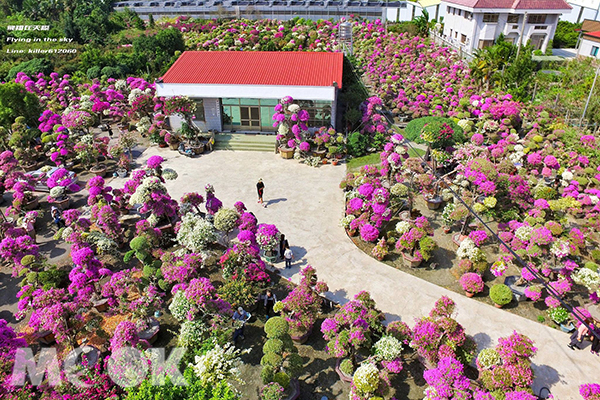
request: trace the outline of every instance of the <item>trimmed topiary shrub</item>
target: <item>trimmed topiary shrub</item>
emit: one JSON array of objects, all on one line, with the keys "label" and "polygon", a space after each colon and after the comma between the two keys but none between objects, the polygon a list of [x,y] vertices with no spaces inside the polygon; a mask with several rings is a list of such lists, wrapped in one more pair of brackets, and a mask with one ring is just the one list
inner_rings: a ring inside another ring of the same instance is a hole
[{"label": "trimmed topiary shrub", "polygon": [[494,303],[502,306],[508,304],[512,301],[513,295],[512,291],[507,285],[501,284],[495,284],[490,290],[490,297]]},{"label": "trimmed topiary shrub", "polygon": [[298,350],[294,345],[289,334],[289,323],[282,317],[272,317],[266,323],[264,329],[269,339],[263,346],[263,356],[261,360],[261,364],[263,368],[261,372],[261,378],[264,384],[275,382],[286,388],[288,387],[292,378],[297,376],[300,372],[303,364],[302,358],[297,354]]},{"label": "trimmed topiary shrub", "polygon": [[[466,140],[463,130],[458,124],[451,119],[440,117],[431,117],[426,117],[415,119],[409,122],[405,130],[405,134],[404,135],[406,139],[422,144],[427,144],[427,142],[420,137],[426,124],[431,126],[429,127],[436,127],[441,128],[443,124],[447,124],[453,131],[452,139],[447,141],[443,141],[443,145],[447,146],[456,143],[464,143]],[[431,146],[435,149],[435,144]]]},{"label": "trimmed topiary shrub", "polygon": [[367,154],[370,143],[370,138],[366,135],[362,134],[359,132],[354,132],[348,137],[347,146],[348,154],[349,154],[355,157],[359,157],[363,156]]}]

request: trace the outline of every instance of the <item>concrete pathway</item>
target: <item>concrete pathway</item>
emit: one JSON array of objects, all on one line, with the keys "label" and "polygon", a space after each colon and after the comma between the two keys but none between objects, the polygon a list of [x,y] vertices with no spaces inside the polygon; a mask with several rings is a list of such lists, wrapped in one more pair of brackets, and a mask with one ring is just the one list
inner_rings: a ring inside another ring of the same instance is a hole
[{"label": "concrete pathway", "polygon": [[[315,267],[320,278],[328,283],[333,300],[344,302],[363,289],[369,291],[390,320],[401,319],[413,327],[414,319],[429,313],[435,302],[442,294],[451,297],[457,304],[457,319],[476,340],[480,348],[495,346],[499,337],[510,335],[514,330],[531,337],[539,351],[533,360],[535,373],[534,389],[537,395],[542,387],[549,387],[554,397],[562,400],[579,399],[578,386],[585,383],[598,383],[600,379],[600,357],[591,355],[589,350],[575,352],[567,348],[569,336],[562,332],[457,294],[381,263],[357,249],[338,223],[343,214],[343,194],[338,185],[346,173],[345,166],[324,165],[318,168],[313,168],[291,160],[283,160],[278,155],[267,153],[220,151],[203,155],[198,159],[189,159],[169,150],[153,147],[144,152],[140,161],[158,153],[168,160],[164,165],[174,169],[180,174],[178,180],[166,182],[171,195],[178,200],[185,192],[196,191],[204,193],[204,184],[211,183],[214,187],[216,196],[228,207],[233,207],[234,202],[241,201],[258,217],[260,223],[274,223],[286,236],[296,256],[296,262],[292,270],[283,270],[283,264],[276,265],[284,276],[297,282],[299,267],[309,264]],[[268,203],[267,209],[258,206],[255,186],[259,177],[265,182],[265,199]]]}]

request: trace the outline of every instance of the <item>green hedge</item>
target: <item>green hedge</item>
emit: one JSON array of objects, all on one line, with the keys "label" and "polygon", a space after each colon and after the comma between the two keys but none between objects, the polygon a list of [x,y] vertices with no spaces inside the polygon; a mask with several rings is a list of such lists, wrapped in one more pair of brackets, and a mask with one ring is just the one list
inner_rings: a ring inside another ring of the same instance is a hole
[{"label": "green hedge", "polygon": [[463,129],[453,120],[449,118],[428,116],[410,121],[405,129],[405,138],[419,144],[427,144],[420,137],[422,129],[425,125],[433,122],[440,123],[445,123],[451,126],[454,131],[453,139],[454,143],[463,143],[466,141],[466,137],[464,136]]}]

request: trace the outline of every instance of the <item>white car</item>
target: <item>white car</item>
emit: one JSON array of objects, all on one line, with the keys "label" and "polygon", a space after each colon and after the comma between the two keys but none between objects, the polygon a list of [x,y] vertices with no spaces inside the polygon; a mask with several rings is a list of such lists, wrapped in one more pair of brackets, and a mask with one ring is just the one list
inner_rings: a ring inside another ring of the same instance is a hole
[{"label": "white car", "polygon": [[[53,175],[60,167],[52,167],[49,171],[45,172],[41,169],[25,174],[35,179],[36,182],[34,187],[35,191],[48,192],[50,191],[47,185],[47,179]],[[68,171],[69,176],[72,180],[72,184],[77,183],[78,179],[77,174],[72,171]]]}]

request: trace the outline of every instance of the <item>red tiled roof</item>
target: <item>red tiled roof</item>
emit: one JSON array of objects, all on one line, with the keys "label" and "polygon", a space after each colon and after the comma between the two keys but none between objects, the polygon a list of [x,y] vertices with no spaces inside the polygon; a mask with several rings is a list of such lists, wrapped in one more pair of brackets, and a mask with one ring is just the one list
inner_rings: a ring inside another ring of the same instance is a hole
[{"label": "red tiled roof", "polygon": [[460,5],[476,9],[517,9],[546,10],[571,9],[572,7],[563,0],[446,0],[447,3]]},{"label": "red tiled roof", "polygon": [[333,82],[337,82],[338,87],[342,87],[343,53],[313,52],[265,52],[243,51],[185,51],[171,67],[162,78],[164,83],[213,84],[246,85],[306,86],[332,86]]},{"label": "red tiled roof", "polygon": [[600,31],[594,31],[592,32],[584,32],[584,36],[589,36],[597,38],[600,38]]}]

